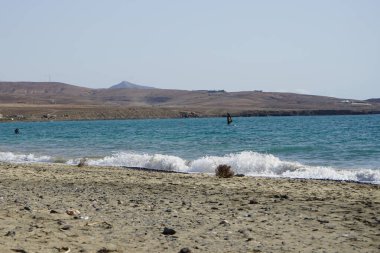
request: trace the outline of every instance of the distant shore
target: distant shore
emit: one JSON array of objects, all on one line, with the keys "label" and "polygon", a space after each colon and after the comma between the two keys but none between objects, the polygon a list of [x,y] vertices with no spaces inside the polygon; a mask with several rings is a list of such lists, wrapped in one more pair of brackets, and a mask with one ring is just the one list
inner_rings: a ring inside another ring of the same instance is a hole
[{"label": "distant shore", "polygon": [[334,181],[245,177],[221,179],[212,175],[165,173],[106,167],[77,167],[60,164],[14,164],[0,163],[0,238],[0,244],[3,252],[178,252],[185,247],[195,252],[377,252],[380,248],[380,186],[376,185]]},{"label": "distant shore", "polygon": [[219,117],[224,117],[228,111],[234,117],[254,117],[277,116],[291,116],[346,115],[359,115],[380,114],[380,110],[368,110],[360,109],[356,110],[340,109],[306,110],[235,110],[223,109],[213,110],[205,108],[176,108],[154,107],[131,107],[111,106],[89,105],[41,105],[19,104],[0,104],[0,122],[25,121],[54,121],[77,120],[112,120],[135,119],[194,118]]}]

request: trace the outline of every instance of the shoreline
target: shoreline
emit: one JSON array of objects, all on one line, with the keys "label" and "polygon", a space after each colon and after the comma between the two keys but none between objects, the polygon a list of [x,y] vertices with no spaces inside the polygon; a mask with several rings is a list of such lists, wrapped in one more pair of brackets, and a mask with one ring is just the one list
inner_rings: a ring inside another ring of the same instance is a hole
[{"label": "shoreline", "polygon": [[[5,253],[20,250],[27,252],[74,252],[163,252],[178,252],[185,247],[194,252],[309,252],[313,251],[376,252],[380,249],[380,185],[323,180],[249,177],[217,178],[213,175],[152,172],[114,167],[79,167],[60,164],[14,164],[0,163],[0,230],[0,244]],[[163,235],[164,227],[174,230],[174,235]],[[80,215],[68,215],[66,210],[80,210]]]},{"label": "shoreline", "polygon": [[214,109],[210,109],[193,107],[139,107],[117,106],[85,105],[52,105],[14,104],[0,104],[0,123],[13,122],[38,122],[61,121],[115,120],[142,119],[168,119],[191,118],[204,118],[225,117],[228,111],[234,117],[265,117],[269,116],[278,117],[301,116],[329,116],[352,115],[380,115],[380,109],[365,109],[361,108],[353,109],[338,108],[322,109],[256,109],[238,110],[234,108]]},{"label": "shoreline", "polygon": [[[247,175],[238,173],[233,176],[234,178],[238,177],[257,178],[275,179],[296,180],[301,180],[322,181],[341,183],[348,183],[380,186],[380,182],[376,181],[360,181],[339,179],[321,178],[313,178],[293,177],[279,176],[257,175]],[[123,166],[119,165],[118,166],[104,165],[87,165],[87,164],[82,167],[105,168],[110,168],[131,170],[144,172],[149,173],[179,174],[188,175],[202,175],[211,176],[215,173],[201,172],[190,172],[174,170],[153,169],[144,167]],[[61,166],[76,167],[81,168],[82,166],[72,164],[68,164],[63,162],[8,162],[0,161],[0,168],[2,165],[7,166],[15,166],[19,165],[24,166],[48,166],[50,165],[55,166]]]}]

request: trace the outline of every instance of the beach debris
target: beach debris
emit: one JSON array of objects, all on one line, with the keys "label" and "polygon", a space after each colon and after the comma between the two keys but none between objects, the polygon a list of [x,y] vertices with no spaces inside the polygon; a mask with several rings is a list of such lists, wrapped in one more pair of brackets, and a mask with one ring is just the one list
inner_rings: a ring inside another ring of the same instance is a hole
[{"label": "beach debris", "polygon": [[49,211],[51,212],[49,213],[54,214],[58,214],[59,212],[53,209]]},{"label": "beach debris", "polygon": [[62,247],[62,250],[65,250],[64,253],[70,253],[71,251],[72,250],[68,247]]},{"label": "beach debris", "polygon": [[80,167],[88,166],[87,165],[87,158],[81,158],[77,166]]},{"label": "beach debris", "polygon": [[75,209],[68,209],[67,211],[66,209],[66,214],[67,214],[71,216],[76,216],[80,214],[80,211]]},{"label": "beach debris", "polygon": [[24,210],[31,211],[31,207],[29,206],[24,206]]},{"label": "beach debris", "polygon": [[53,247],[60,252],[66,253],[70,253],[71,251],[72,250],[68,247],[64,247],[66,246],[62,247]]},{"label": "beach debris", "polygon": [[230,168],[232,167],[225,164],[222,164],[218,166],[215,171],[216,176],[220,178],[230,178],[234,176],[234,171]]},{"label": "beach debris", "polygon": [[226,220],[223,220],[219,223],[219,225],[223,225],[226,226],[231,224]]},{"label": "beach debris", "polygon": [[167,235],[173,235],[177,232],[175,230],[167,227],[165,227],[162,233],[162,234]]},{"label": "beach debris", "polygon": [[89,220],[90,217],[88,216],[75,216],[74,219],[80,219],[85,220]]},{"label": "beach debris", "polygon": [[182,248],[179,252],[180,253],[191,253],[191,250],[189,248],[185,247],[186,248]]},{"label": "beach debris", "polygon": [[244,177],[246,175],[244,174],[236,174],[235,177]]}]

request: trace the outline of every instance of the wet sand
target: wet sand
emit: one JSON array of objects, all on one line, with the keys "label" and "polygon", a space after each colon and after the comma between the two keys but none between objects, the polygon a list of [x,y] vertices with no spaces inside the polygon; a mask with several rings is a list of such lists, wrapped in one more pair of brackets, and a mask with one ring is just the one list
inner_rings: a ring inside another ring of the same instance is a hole
[{"label": "wet sand", "polygon": [[[238,177],[223,180],[210,175],[165,173],[142,171],[120,168],[92,167],[78,167],[62,165],[30,165],[0,164],[0,252],[179,252],[183,247],[195,252],[380,252],[380,185],[374,185],[332,181]],[[164,235],[165,226],[171,235]]]}]

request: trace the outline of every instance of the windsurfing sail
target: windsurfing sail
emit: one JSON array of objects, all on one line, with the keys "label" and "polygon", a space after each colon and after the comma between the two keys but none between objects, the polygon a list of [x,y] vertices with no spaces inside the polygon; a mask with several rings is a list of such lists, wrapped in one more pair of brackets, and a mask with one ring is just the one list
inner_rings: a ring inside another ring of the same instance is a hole
[{"label": "windsurfing sail", "polygon": [[231,115],[228,113],[227,114],[227,124],[231,124],[233,120],[232,119]]}]

